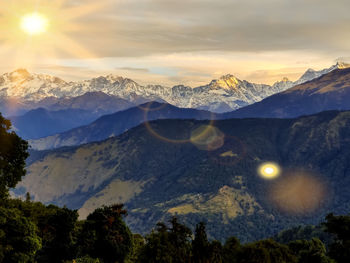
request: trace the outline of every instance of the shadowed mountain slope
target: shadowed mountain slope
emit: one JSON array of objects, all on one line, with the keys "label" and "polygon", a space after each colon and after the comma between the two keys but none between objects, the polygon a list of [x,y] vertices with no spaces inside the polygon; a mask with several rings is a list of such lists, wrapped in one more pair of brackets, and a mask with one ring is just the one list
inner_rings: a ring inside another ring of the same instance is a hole
[{"label": "shadowed mountain slope", "polygon": [[76,127],[87,124],[95,120],[99,116],[96,112],[95,114],[89,111],[78,109],[73,109],[54,111],[49,111],[43,108],[38,108],[30,111],[21,116],[9,117],[13,125],[14,129],[18,135],[25,139],[35,139],[47,136],[69,130]]},{"label": "shadowed mountain slope", "polygon": [[[329,212],[344,214],[350,210],[350,195],[348,189],[350,185],[350,112],[331,111],[295,119],[236,119],[217,121],[213,124],[216,128],[209,137],[205,135],[198,136],[197,132],[209,121],[179,120],[158,120],[132,129],[119,136],[103,141],[70,148],[63,148],[51,151],[33,153],[28,161],[28,174],[15,191],[17,195],[24,194],[28,191],[38,200],[78,209],[83,218],[93,209],[102,205],[120,202],[125,203],[129,211],[128,221],[134,232],[146,233],[160,220],[166,220],[172,215],[177,215],[190,225],[203,221],[207,222],[210,236],[221,239],[234,235],[245,241],[271,236],[284,228],[306,223],[318,223]],[[282,170],[281,175],[274,180],[267,180],[260,177],[257,172],[259,166],[266,162],[273,162],[279,164]],[[192,134],[196,139],[188,140]],[[207,148],[202,146],[208,142]]]},{"label": "shadowed mountain slope", "polygon": [[30,141],[31,146],[35,149],[42,150],[54,148],[58,148],[64,146],[71,146],[96,141],[103,140],[112,136],[116,136],[144,122],[159,119],[199,119],[199,120],[215,118],[215,114],[205,111],[190,109],[186,109],[178,108],[172,105],[155,102],[151,102],[127,110],[104,116],[100,118],[91,124],[73,129],[69,131],[44,138]]}]

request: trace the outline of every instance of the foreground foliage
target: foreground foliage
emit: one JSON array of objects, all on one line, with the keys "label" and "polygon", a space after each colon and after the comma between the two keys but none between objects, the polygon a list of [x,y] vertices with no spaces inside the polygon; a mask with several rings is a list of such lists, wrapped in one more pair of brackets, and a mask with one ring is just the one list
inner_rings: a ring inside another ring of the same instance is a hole
[{"label": "foreground foliage", "polygon": [[[0,262],[54,262],[109,263],[121,262],[160,263],[255,263],[277,263],[281,262],[296,263],[322,263],[349,262],[350,226],[350,216],[336,216],[330,213],[320,228],[324,229],[325,233],[329,233],[331,242],[328,247],[318,238],[289,240],[286,244],[275,241],[282,238],[283,232],[274,239],[269,239],[243,244],[235,237],[230,237],[223,244],[219,241],[208,239],[205,224],[201,222],[196,227],[194,233],[174,217],[167,223],[158,223],[154,230],[144,237],[137,234],[132,234],[123,220],[127,213],[121,204],[99,208],[89,215],[86,220],[79,221],[75,211],[50,205],[46,206],[40,203],[29,201],[11,200],[3,200],[0,210]],[[299,227],[286,232],[296,231],[300,231]]]}]

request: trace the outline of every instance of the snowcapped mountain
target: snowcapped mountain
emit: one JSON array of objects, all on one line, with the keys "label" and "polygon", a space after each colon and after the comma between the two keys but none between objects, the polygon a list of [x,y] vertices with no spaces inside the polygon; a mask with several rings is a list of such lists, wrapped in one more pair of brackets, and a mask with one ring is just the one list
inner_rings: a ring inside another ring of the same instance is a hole
[{"label": "snowcapped mountain", "polygon": [[328,69],[319,71],[309,70],[298,80],[294,82],[285,79],[272,85],[258,84],[251,83],[247,81],[238,79],[232,75],[227,75],[206,85],[194,88],[182,85],[172,87],[168,87],[159,85],[149,85],[143,86],[130,79],[112,75],[104,76],[83,81],[77,82],[68,82],[56,77],[40,74],[30,74],[26,69],[20,69],[10,73],[3,74],[0,78],[0,98],[15,98],[27,101],[37,102],[49,98],[71,98],[84,95],[89,92],[100,92],[120,98],[136,104],[151,101],[167,102],[178,107],[203,109],[221,113],[234,110],[259,101],[276,93],[279,93],[296,85],[311,80],[329,72],[337,68],[347,67],[346,63],[338,63]]},{"label": "snowcapped mountain", "polygon": [[302,75],[300,79],[295,82],[293,86],[305,83],[306,82],[317,78],[321,76],[331,72],[337,69],[342,69],[350,67],[350,64],[349,64],[342,62],[337,62],[337,63],[329,68],[318,71],[316,71],[310,68]]}]

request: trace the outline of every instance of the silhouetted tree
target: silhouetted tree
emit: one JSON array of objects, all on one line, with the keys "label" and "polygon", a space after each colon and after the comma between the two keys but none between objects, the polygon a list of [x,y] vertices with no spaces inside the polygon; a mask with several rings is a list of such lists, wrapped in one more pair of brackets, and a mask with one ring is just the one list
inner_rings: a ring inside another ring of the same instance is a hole
[{"label": "silhouetted tree", "polygon": [[284,263],[282,262],[289,263],[296,263],[297,259],[289,248],[288,246],[280,244],[275,241],[270,239],[266,240],[263,240],[243,246],[239,254],[239,258],[238,262],[243,263]]},{"label": "silhouetted tree", "polygon": [[177,218],[173,217],[170,221],[171,225],[169,236],[170,241],[174,248],[173,253],[173,262],[175,263],[190,262],[191,258],[191,242],[192,232],[188,227],[184,225],[179,223]]},{"label": "silhouetted tree", "polygon": [[146,236],[146,243],[140,252],[139,259],[141,263],[173,263],[172,256],[172,245],[170,242],[168,229],[164,223],[158,223],[155,230],[152,230],[150,234]]},{"label": "silhouetted tree", "polygon": [[202,221],[200,223],[196,225],[194,241],[193,239],[192,244],[192,254],[193,262],[196,263],[209,263],[210,261],[210,244],[207,238],[206,230],[205,225]]},{"label": "silhouetted tree", "polygon": [[326,216],[326,221],[323,225],[326,227],[326,231],[334,235],[335,235],[335,239],[333,243],[329,246],[329,256],[337,261],[341,263],[350,262],[350,216],[347,215],[343,216],[335,216],[334,214],[330,214]]},{"label": "silhouetted tree", "polygon": [[105,206],[96,210],[88,216],[82,228],[81,241],[81,255],[88,255],[93,258],[98,258],[102,259],[104,263],[108,263],[123,262],[132,251],[132,235],[129,229],[123,220],[123,216],[126,216],[126,211],[120,203],[112,206]]},{"label": "silhouetted tree", "polygon": [[40,232],[43,242],[43,246],[36,257],[38,262],[62,262],[63,260],[67,260],[72,259],[76,257],[77,229],[76,230],[77,224],[78,214],[76,210],[72,210],[65,208],[59,208],[55,206],[48,206],[43,214],[38,219],[38,224]]},{"label": "silhouetted tree", "polygon": [[191,237],[192,233],[191,230],[184,225],[178,222],[177,218],[174,217],[170,220],[171,226],[169,229],[164,223],[158,223],[156,229],[146,236],[146,243],[141,251],[139,259],[141,263],[185,263],[191,261]]},{"label": "silhouetted tree", "polygon": [[11,122],[2,117],[0,113],[0,199],[3,199],[7,197],[9,188],[14,188],[21,179],[25,174],[25,161],[28,156],[28,151],[27,153],[28,146],[27,142],[18,137],[14,132],[10,131],[11,127]]},{"label": "silhouetted tree", "polygon": [[27,191],[26,196],[25,198],[26,202],[30,202],[31,201],[31,197],[29,191],[28,193]]},{"label": "silhouetted tree", "polygon": [[239,254],[241,249],[241,245],[238,239],[234,237],[231,237],[227,239],[223,247],[222,253],[223,261],[225,263],[234,263],[238,262],[238,254]]},{"label": "silhouetted tree", "polygon": [[222,245],[219,241],[215,240],[211,242],[210,247],[210,262],[213,263],[221,263],[222,261]]}]

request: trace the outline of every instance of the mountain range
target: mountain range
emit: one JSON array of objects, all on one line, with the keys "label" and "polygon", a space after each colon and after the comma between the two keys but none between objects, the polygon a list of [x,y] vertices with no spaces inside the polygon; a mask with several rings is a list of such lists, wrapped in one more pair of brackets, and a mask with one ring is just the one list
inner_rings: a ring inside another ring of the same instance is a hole
[{"label": "mountain range", "polygon": [[[112,75],[104,76],[83,81],[77,82],[67,82],[59,78],[47,75],[39,74],[32,74],[23,68],[10,73],[6,73],[0,76],[0,100],[2,100],[0,109],[3,113],[3,115],[8,116],[6,113],[12,109],[11,116],[16,115],[13,110],[22,106],[30,107],[32,110],[34,105],[41,105],[38,107],[45,107],[44,104],[56,102],[56,106],[60,105],[60,108],[46,108],[50,110],[56,110],[63,109],[62,106],[69,107],[71,102],[66,102],[77,96],[78,97],[90,92],[101,92],[107,95],[117,97],[125,110],[128,103],[139,104],[149,101],[153,101],[166,102],[175,106],[183,108],[192,108],[208,110],[214,112],[228,112],[259,101],[276,93],[283,91],[296,85],[313,79],[338,68],[346,66],[344,63],[339,63],[326,70],[316,71],[309,69],[300,79],[295,82],[290,81],[285,78],[281,81],[277,82],[273,85],[255,84],[244,80],[240,80],[232,75],[227,75],[213,81],[207,85],[193,88],[182,85],[171,87],[167,87],[159,85],[149,85],[143,86],[130,79]],[[64,98],[63,102],[56,101]]]},{"label": "mountain range", "polygon": [[[244,242],[273,235],[283,228],[306,223],[317,223],[329,212],[344,214],[349,211],[350,197],[348,189],[350,182],[350,112],[331,111],[295,119],[241,119],[219,120],[214,122],[189,120],[159,120],[131,129],[119,136],[102,141],[75,147],[62,148],[52,151],[32,152],[27,165],[28,174],[14,191],[16,195],[24,195],[28,190],[35,200],[78,209],[82,219],[95,208],[117,202],[125,203],[129,214],[127,221],[134,232],[146,233],[160,220],[167,220],[171,215],[176,215],[189,226],[205,220],[210,237],[221,239],[234,235],[238,237]],[[266,162],[273,162],[281,167],[281,174],[276,180],[266,180],[260,177],[257,172],[259,166]]]},{"label": "mountain range", "polygon": [[283,92],[271,96],[261,101],[237,110],[233,112],[223,114],[224,118],[237,118],[258,117],[281,118],[291,118],[329,110],[350,110],[350,68],[340,69],[334,70],[311,81],[296,86]]},{"label": "mountain range", "polygon": [[[106,116],[100,118],[91,124],[80,127],[58,134],[34,140],[30,140],[30,144],[34,149],[41,150],[57,148],[64,146],[71,146],[105,139],[112,136],[116,136],[146,121],[150,121],[158,119],[172,119],[176,118],[187,119],[223,119],[253,117],[263,117],[292,118],[329,110],[350,110],[350,68],[334,70],[308,82],[301,84],[281,93],[273,95],[261,101],[229,113],[219,114],[197,111],[192,109],[180,108],[167,104],[155,102],[132,108]],[[152,109],[146,110],[150,104]]]}]

